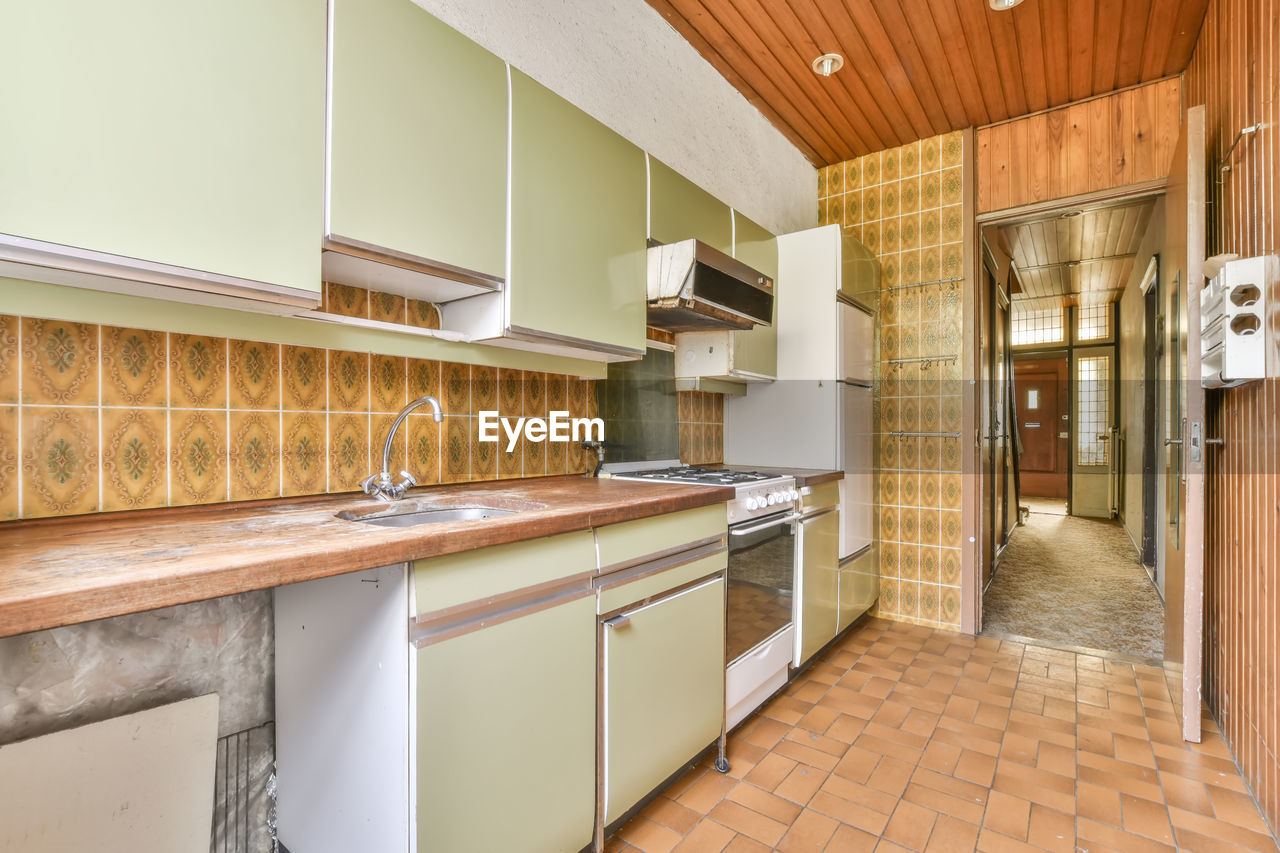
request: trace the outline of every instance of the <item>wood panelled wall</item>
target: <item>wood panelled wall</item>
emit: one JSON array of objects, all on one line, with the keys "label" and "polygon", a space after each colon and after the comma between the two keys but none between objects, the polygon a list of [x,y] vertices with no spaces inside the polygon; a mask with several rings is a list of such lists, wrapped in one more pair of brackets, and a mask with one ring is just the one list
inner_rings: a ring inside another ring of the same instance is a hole
[{"label": "wood panelled wall", "polygon": [[[1205,697],[1274,831],[1280,827],[1280,651],[1280,387],[1280,380],[1272,379],[1209,395],[1207,434],[1225,439],[1221,451],[1210,448],[1207,501]],[[1245,256],[1277,252],[1276,213],[1280,158],[1280,0],[1212,0],[1185,80],[1186,104],[1207,104],[1209,191],[1206,255],[1232,251]],[[1269,359],[1274,370],[1280,368],[1280,284],[1270,282]],[[1264,128],[1239,142],[1225,174],[1218,167],[1240,129],[1260,122]]]},{"label": "wood panelled wall", "polygon": [[984,213],[1165,178],[1179,130],[1181,80],[1172,78],[977,130],[978,212]]}]

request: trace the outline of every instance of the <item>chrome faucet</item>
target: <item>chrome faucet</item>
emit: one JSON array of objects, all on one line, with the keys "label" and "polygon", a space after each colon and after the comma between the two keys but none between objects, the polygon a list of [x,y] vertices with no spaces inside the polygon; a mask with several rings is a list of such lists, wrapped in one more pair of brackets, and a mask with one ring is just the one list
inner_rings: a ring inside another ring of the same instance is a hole
[{"label": "chrome faucet", "polygon": [[394,484],[389,469],[392,444],[398,429],[412,411],[424,405],[431,405],[434,422],[438,423],[442,421],[442,411],[437,399],[428,395],[413,400],[401,410],[390,427],[384,446],[381,472],[370,476],[361,481],[361,487],[365,493],[380,500],[389,502],[401,499],[408,489],[418,485],[417,481],[408,471],[402,470],[399,475],[404,479]]}]

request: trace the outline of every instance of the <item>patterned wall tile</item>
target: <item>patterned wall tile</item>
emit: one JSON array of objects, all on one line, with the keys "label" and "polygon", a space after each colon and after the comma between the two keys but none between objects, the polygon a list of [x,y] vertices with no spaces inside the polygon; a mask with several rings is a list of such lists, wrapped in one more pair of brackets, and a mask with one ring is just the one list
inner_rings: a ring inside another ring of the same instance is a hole
[{"label": "patterned wall tile", "polygon": [[440,329],[440,313],[437,306],[429,302],[417,300],[408,300],[407,309],[407,323],[411,326],[429,329]]},{"label": "patterned wall tile", "polygon": [[369,417],[363,414],[335,414],[328,415],[329,454],[329,471],[328,490],[332,492],[353,491],[359,489],[359,483],[372,472],[369,449]]},{"label": "patterned wall tile", "polygon": [[481,411],[492,411],[498,408],[497,369],[489,366],[472,365],[471,370],[471,401],[469,414],[475,416]]},{"label": "patterned wall tile", "polygon": [[495,444],[487,444],[483,446],[494,448],[497,461],[497,478],[503,479],[521,478],[523,471],[523,462],[526,444],[531,444],[523,436],[519,437],[514,447],[509,452],[507,448],[508,440],[500,428],[499,442]]},{"label": "patterned wall tile", "polygon": [[499,369],[498,374],[498,409],[500,416],[505,417],[519,416],[523,414],[523,396],[524,372],[520,370],[506,369]]},{"label": "patterned wall tile", "polygon": [[406,370],[408,361],[402,357],[379,355],[370,355],[370,379],[371,407],[373,411],[393,413],[399,412],[407,403],[406,393],[407,383]]},{"label": "patterned wall tile", "polygon": [[[478,419],[468,418],[468,436],[470,444],[470,479],[474,481],[498,479],[499,475],[499,453],[505,454],[505,445],[504,434],[500,434],[499,443],[491,442],[483,442],[479,441]],[[519,446],[512,453],[518,458]],[[493,382],[493,394],[496,395],[496,382]]]},{"label": "patterned wall tile", "polygon": [[328,352],[328,407],[330,411],[345,412],[367,412],[369,408],[369,384],[368,380],[369,360],[368,354],[348,351],[333,350]]},{"label": "patterned wall tile", "polygon": [[10,520],[19,516],[19,492],[18,487],[20,458],[19,435],[19,410],[17,406],[0,406],[0,520]]},{"label": "patterned wall tile", "polygon": [[109,511],[159,507],[167,504],[167,416],[161,409],[102,409],[102,510]]},{"label": "patterned wall tile", "polygon": [[20,319],[16,316],[0,315],[0,404],[12,404],[18,402],[20,357],[19,359]]},{"label": "patterned wall tile", "polygon": [[[382,468],[382,457],[388,433],[396,418],[395,414],[376,414],[371,417],[370,468],[367,473],[381,472]],[[408,466],[408,423],[402,423],[393,440],[388,469],[399,483],[399,473],[404,470],[411,470]]]},{"label": "patterned wall tile", "polygon": [[170,336],[170,404],[175,408],[221,409],[227,407],[226,339],[202,336],[174,334]]},{"label": "patterned wall tile", "polygon": [[435,422],[432,417],[413,413],[406,421],[407,433],[408,459],[407,468],[421,484],[426,485],[441,482],[441,443],[443,431],[442,425]]},{"label": "patterned wall tile", "polygon": [[104,326],[101,331],[102,406],[163,407],[167,404],[167,346],[165,333],[139,329]]},{"label": "patterned wall tile", "polygon": [[329,313],[345,316],[365,318],[369,317],[369,291],[360,288],[329,282],[325,282],[324,287],[324,309]]},{"label": "patterned wall tile", "polygon": [[281,349],[279,345],[252,341],[232,340],[229,345],[230,355],[230,407],[236,409],[274,410],[279,408],[281,399],[279,383]]},{"label": "patterned wall tile", "polygon": [[283,438],[283,471],[282,494],[287,496],[323,493],[326,489],[326,469],[327,453],[325,420],[323,415],[307,412],[285,412],[283,416],[282,430]]},{"label": "patterned wall tile", "polygon": [[449,416],[444,419],[441,432],[442,440],[441,463],[441,482],[447,483],[462,482],[470,479],[470,457],[471,447],[469,418],[462,416]]},{"label": "patterned wall tile", "polygon": [[327,384],[326,351],[322,349],[285,345],[282,351],[282,406],[285,410],[318,412],[325,410]]},{"label": "patterned wall tile", "polygon": [[523,454],[522,477],[539,477],[546,475],[547,457],[547,448],[553,443],[546,441],[539,442],[523,441]]},{"label": "patterned wall tile", "polygon": [[369,319],[403,325],[407,325],[406,301],[404,297],[384,292],[370,292],[369,297]]},{"label": "patterned wall tile", "polygon": [[23,515],[28,518],[93,512],[98,510],[98,413],[96,409],[40,407],[24,407],[21,412],[23,489]]},{"label": "patterned wall tile", "polygon": [[22,374],[23,403],[67,405],[96,405],[98,401],[98,327],[93,325],[26,318],[21,323]]},{"label": "patterned wall tile", "polygon": [[281,452],[279,444],[280,416],[278,412],[251,412],[237,411],[230,414],[230,494],[232,500],[247,500],[279,497],[281,490]]},{"label": "patterned wall tile", "polygon": [[434,396],[443,408],[444,402],[441,391],[440,362],[432,360],[414,359],[410,358],[407,363],[408,381],[408,399],[416,399],[423,396]]},{"label": "patterned wall tile", "polygon": [[547,378],[546,374],[535,372],[526,372],[524,379],[522,411],[524,415],[535,417],[549,417],[549,411],[547,393]]},{"label": "patterned wall tile", "polygon": [[471,381],[470,376],[471,366],[450,362],[441,362],[441,370],[442,396],[440,400],[446,415],[466,416],[470,414],[471,399]]},{"label": "patterned wall tile", "polygon": [[171,410],[169,422],[169,476],[171,503],[175,505],[203,504],[228,500],[228,438],[225,414],[220,412]]}]

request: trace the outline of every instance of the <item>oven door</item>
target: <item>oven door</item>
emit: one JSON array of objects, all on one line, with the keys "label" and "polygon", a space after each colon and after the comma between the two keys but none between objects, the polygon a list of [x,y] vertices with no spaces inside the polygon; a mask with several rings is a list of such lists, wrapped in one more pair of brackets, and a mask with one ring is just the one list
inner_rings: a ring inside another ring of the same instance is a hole
[{"label": "oven door", "polygon": [[800,515],[788,509],[773,515],[729,526],[726,660],[731,663],[792,622],[796,544],[794,524]]}]

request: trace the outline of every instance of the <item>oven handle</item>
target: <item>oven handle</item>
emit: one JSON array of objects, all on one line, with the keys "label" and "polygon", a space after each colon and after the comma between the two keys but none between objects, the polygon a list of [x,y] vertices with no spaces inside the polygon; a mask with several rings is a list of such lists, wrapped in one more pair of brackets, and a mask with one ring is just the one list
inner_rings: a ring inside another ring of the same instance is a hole
[{"label": "oven handle", "polygon": [[801,518],[801,514],[792,512],[780,517],[774,518],[766,522],[746,528],[732,528],[728,531],[730,536],[741,536],[768,529],[783,524],[790,523]]}]

